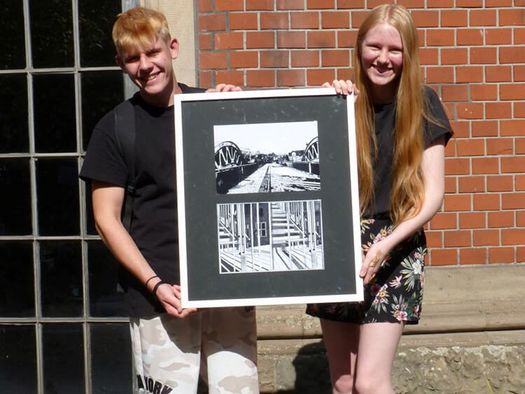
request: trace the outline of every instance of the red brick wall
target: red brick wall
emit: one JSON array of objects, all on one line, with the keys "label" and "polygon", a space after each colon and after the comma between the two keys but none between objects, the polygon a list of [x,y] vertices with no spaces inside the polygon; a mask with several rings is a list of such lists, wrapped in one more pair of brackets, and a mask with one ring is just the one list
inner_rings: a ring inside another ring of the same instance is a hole
[{"label": "red brick wall", "polygon": [[[427,233],[431,250],[429,265],[457,265],[525,262],[525,0],[406,0],[398,2],[410,9],[419,29],[421,49],[422,71],[426,82],[438,92],[447,108],[456,135],[446,149],[446,193],[443,209],[430,223]],[[385,1],[361,0],[198,0],[199,79],[201,86],[212,86],[222,81],[248,87],[275,87],[316,86],[336,78],[351,78],[351,55],[356,31],[367,10]]]}]

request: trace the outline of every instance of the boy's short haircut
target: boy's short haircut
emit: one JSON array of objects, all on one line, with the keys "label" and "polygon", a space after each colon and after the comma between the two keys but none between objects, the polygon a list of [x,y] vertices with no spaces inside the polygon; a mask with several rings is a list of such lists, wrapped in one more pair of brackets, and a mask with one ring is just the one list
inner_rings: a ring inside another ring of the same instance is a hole
[{"label": "boy's short haircut", "polygon": [[165,17],[162,13],[151,9],[140,7],[135,7],[124,12],[118,15],[112,30],[112,36],[114,44],[119,55],[123,52],[140,48],[147,48],[159,38],[168,43],[171,38],[168,23]]}]

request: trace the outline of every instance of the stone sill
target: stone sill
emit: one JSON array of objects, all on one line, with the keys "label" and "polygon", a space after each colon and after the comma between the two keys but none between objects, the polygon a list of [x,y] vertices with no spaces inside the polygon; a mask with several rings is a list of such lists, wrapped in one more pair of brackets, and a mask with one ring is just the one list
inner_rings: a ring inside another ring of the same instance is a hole
[{"label": "stone sill", "polygon": [[[447,267],[429,267],[426,271],[426,276],[422,318],[420,324],[406,327],[405,334],[415,335],[420,334],[497,331],[525,329],[525,263],[508,265]],[[266,306],[257,308],[258,334],[260,340],[287,339],[312,339],[322,337],[318,319],[312,318],[304,313],[304,305],[287,305],[278,307]]]}]

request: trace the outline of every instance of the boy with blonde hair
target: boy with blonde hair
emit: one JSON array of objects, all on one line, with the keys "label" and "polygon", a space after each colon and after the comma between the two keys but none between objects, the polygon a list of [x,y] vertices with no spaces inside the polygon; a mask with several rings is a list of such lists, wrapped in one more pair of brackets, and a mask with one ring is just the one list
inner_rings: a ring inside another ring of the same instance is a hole
[{"label": "boy with blonde hair", "polygon": [[[97,230],[105,243],[123,267],[125,275],[121,278],[128,303],[133,353],[139,393],[173,393],[189,394],[197,392],[199,373],[208,383],[210,393],[258,393],[255,312],[253,308],[216,308],[199,311],[181,308],[180,299],[175,178],[174,127],[173,95],[203,91],[177,82],[171,61],[178,56],[179,42],[170,36],[167,20],[160,12],[138,6],[119,15],[114,25],[112,34],[117,53],[115,58],[117,63],[139,90],[131,99],[121,104],[104,116],[94,129],[80,175],[83,180],[91,181],[93,210]],[[134,126],[133,166],[130,165],[116,131],[123,113]],[[134,187],[129,225],[124,226],[121,215],[131,179]],[[241,89],[231,85],[219,84],[213,91],[235,91]],[[122,111],[123,106],[131,107],[131,112]]]}]

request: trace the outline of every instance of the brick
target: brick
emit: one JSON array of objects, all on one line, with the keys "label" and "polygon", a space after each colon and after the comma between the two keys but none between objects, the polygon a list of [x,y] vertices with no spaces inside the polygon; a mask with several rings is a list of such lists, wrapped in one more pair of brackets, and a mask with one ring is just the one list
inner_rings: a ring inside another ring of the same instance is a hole
[{"label": "brick", "polygon": [[485,78],[487,83],[496,82],[510,82],[512,79],[512,67],[508,66],[499,66],[501,65],[491,66],[490,65],[485,67]]},{"label": "brick", "polygon": [[498,86],[495,84],[474,84],[470,86],[471,98],[474,101],[492,101],[497,100],[498,92]]},{"label": "brick", "polygon": [[525,63],[525,45],[520,46],[502,47],[499,48],[499,63],[504,64],[510,64]]},{"label": "brick", "polygon": [[427,8],[450,8],[454,7],[454,0],[427,0]]},{"label": "brick", "polygon": [[223,83],[230,84],[238,86],[243,86],[245,85],[244,80],[244,73],[241,71],[218,71],[216,77],[217,83]]},{"label": "brick", "polygon": [[213,36],[213,34],[201,34],[203,33],[199,34],[199,48],[201,51],[214,49]]},{"label": "brick", "polygon": [[[454,132],[454,136],[457,138],[466,138],[470,137],[470,130],[471,124],[472,122],[459,119],[454,115],[453,118],[450,119],[452,128]],[[454,109],[453,113],[457,112]],[[450,113],[450,110],[446,111]],[[447,149],[444,151],[447,152]],[[450,141],[449,144],[450,146]]]},{"label": "brick", "polygon": [[481,8],[483,5],[483,0],[457,0],[456,5],[456,7],[463,8],[461,7],[468,8]]},{"label": "brick", "polygon": [[525,83],[514,83],[512,84],[503,84],[499,86],[499,90],[500,90],[499,94],[501,100],[525,100]]},{"label": "brick", "polygon": [[331,31],[308,31],[307,36],[308,48],[331,48],[335,47],[335,33]]},{"label": "brick", "polygon": [[518,45],[521,44],[525,44],[525,28],[514,28],[513,31],[514,35],[513,33],[514,44]]},{"label": "brick", "polygon": [[318,29],[320,26],[320,17],[319,12],[291,12],[290,16],[291,22],[291,29]]},{"label": "brick", "polygon": [[244,8],[244,3],[237,0],[215,0],[215,9],[218,11],[242,11]]},{"label": "brick", "polygon": [[445,179],[445,193],[457,193],[458,189],[457,184],[457,177],[446,176]]},{"label": "brick", "polygon": [[268,11],[272,11],[274,8],[274,1],[272,0],[246,0],[246,10],[255,10]]},{"label": "brick", "polygon": [[370,11],[359,11],[357,10],[352,12],[350,16],[351,18],[351,27],[358,29],[364,19],[368,16],[369,12]]},{"label": "brick", "polygon": [[502,231],[501,240],[502,245],[516,245],[523,246],[525,242],[525,229],[504,229],[500,231]]},{"label": "brick", "polygon": [[275,47],[275,32],[246,32],[246,49],[267,49]]},{"label": "brick", "polygon": [[430,261],[432,266],[457,265],[458,263],[458,254],[457,249],[434,249],[430,251]]},{"label": "brick", "polygon": [[324,29],[346,29],[350,27],[350,19],[349,12],[345,11],[334,12],[321,12],[321,27]]},{"label": "brick", "polygon": [[454,82],[454,67],[436,66],[438,67],[426,67],[426,83],[431,84],[451,83]]},{"label": "brick", "polygon": [[229,14],[229,21],[231,30],[257,30],[259,26],[258,25],[258,17],[256,13],[251,12],[249,13],[233,13]]},{"label": "brick", "polygon": [[492,157],[480,157],[472,159],[472,174],[498,174],[500,170],[499,167],[499,163],[498,158]]},{"label": "brick", "polygon": [[464,231],[466,230],[459,230],[457,231],[448,231],[444,233],[444,243],[445,247],[465,247],[472,246],[472,235],[470,230]]},{"label": "brick", "polygon": [[499,119],[512,118],[512,103],[498,102],[492,103],[485,103],[485,115],[486,119]]},{"label": "brick", "polygon": [[352,48],[356,45],[355,44],[357,33],[356,31],[345,30],[343,31],[337,31],[337,47],[340,48]]},{"label": "brick", "polygon": [[525,120],[505,120],[500,122],[500,130],[501,136],[525,136]]},{"label": "brick", "polygon": [[509,155],[513,154],[513,149],[514,143],[512,138],[498,138],[494,139],[486,139],[487,151],[487,155]]},{"label": "brick", "polygon": [[277,34],[277,48],[306,48],[306,33],[303,31],[278,31]]},{"label": "brick", "polygon": [[248,70],[246,75],[247,77],[247,81],[246,85],[249,87],[275,87],[275,70]]},{"label": "brick", "polygon": [[483,82],[483,67],[479,66],[464,66],[462,67],[456,67],[456,83],[467,83]]},{"label": "brick", "polygon": [[512,247],[494,247],[489,249],[488,262],[493,264],[494,263],[498,264],[505,263],[511,263],[515,262],[515,249]]},{"label": "brick", "polygon": [[457,45],[464,46],[478,46],[484,44],[484,35],[482,29],[457,29],[456,33],[457,35]]},{"label": "brick", "polygon": [[484,113],[483,104],[479,103],[458,103],[456,107],[457,109],[457,114],[458,118],[463,119],[484,119]]},{"label": "brick", "polygon": [[425,233],[428,247],[432,250],[434,248],[439,248],[443,247],[443,232],[441,231],[430,231],[426,228]]},{"label": "brick", "polygon": [[200,13],[205,13],[212,12],[213,10],[213,4],[212,0],[199,0],[198,3],[198,9]]},{"label": "brick", "polygon": [[511,9],[502,9],[498,10],[499,26],[521,26],[525,25],[525,18],[523,14],[523,9],[519,7],[515,7]]},{"label": "brick", "polygon": [[240,68],[257,68],[259,65],[259,53],[256,51],[234,51],[230,53],[230,61],[231,67],[235,69]]},{"label": "brick", "polygon": [[341,80],[355,80],[353,72],[353,70],[349,68],[338,68],[336,71],[336,79]]},{"label": "brick", "polygon": [[525,102],[513,102],[512,105],[513,106],[513,110],[514,118],[525,118]]},{"label": "brick", "polygon": [[439,29],[431,29],[427,30],[426,45],[429,46],[452,46],[456,45],[455,40],[455,31],[452,29],[445,29],[441,28]]},{"label": "brick", "polygon": [[497,14],[495,10],[489,10],[486,9],[482,10],[469,10],[469,21],[468,25],[473,27],[476,26],[496,26],[497,22]]},{"label": "brick", "polygon": [[312,50],[298,50],[296,51],[291,51],[291,63],[292,67],[320,67],[320,51]]},{"label": "brick", "polygon": [[515,190],[520,191],[525,191],[525,175],[516,175],[515,178]]},{"label": "brick", "polygon": [[463,158],[446,158],[445,161],[445,168],[446,174],[451,175],[466,175],[470,174],[470,160]]},{"label": "brick", "polygon": [[505,212],[506,211],[501,211],[497,212],[488,212],[488,228],[497,228],[514,227],[514,213],[509,211]]},{"label": "brick", "polygon": [[471,211],[472,207],[471,196],[467,194],[455,195],[449,194],[444,195],[444,207],[445,211],[449,212],[464,211]]},{"label": "brick", "polygon": [[456,141],[457,146],[457,150],[458,156],[481,156],[485,155],[485,141],[481,139],[473,139],[465,140],[461,139]]},{"label": "brick", "polygon": [[525,156],[519,156],[515,157],[501,157],[501,171],[504,173],[521,173],[525,171]]},{"label": "brick", "polygon": [[430,223],[430,229],[432,230],[455,229],[457,229],[457,213],[450,213],[438,212],[432,219]]},{"label": "brick", "polygon": [[348,67],[350,64],[350,58],[348,50],[321,50],[322,63],[322,67]]},{"label": "brick", "polygon": [[479,194],[473,195],[473,209],[477,211],[497,211],[501,209],[500,198],[500,194],[490,194]]},{"label": "brick", "polygon": [[510,7],[513,5],[519,5],[519,2],[524,0],[485,0],[485,7],[488,8],[493,8]]},{"label": "brick", "polygon": [[289,66],[289,51],[283,50],[277,51],[265,51],[261,52],[260,57],[260,61],[261,67],[268,68],[273,68],[275,67],[280,68],[284,68]]},{"label": "brick", "polygon": [[335,7],[335,1],[333,0],[307,0],[307,8],[310,9],[331,9]]},{"label": "brick", "polygon": [[499,132],[498,122],[494,121],[472,121],[472,137],[496,137],[499,135],[498,130]]},{"label": "brick", "polygon": [[500,242],[499,230],[474,230],[473,235],[473,242],[474,246],[498,246]]},{"label": "brick", "polygon": [[516,262],[518,263],[525,262],[525,247],[518,247],[516,253]]},{"label": "brick", "polygon": [[439,27],[439,12],[432,10],[415,10],[411,12],[412,17],[417,28],[421,29],[422,28],[435,28]]},{"label": "brick", "polygon": [[493,47],[474,47],[469,49],[470,59],[470,64],[498,64],[497,53],[497,48]]},{"label": "brick", "polygon": [[337,8],[340,9],[364,9],[365,7],[365,0],[337,0]]},{"label": "brick", "polygon": [[203,32],[210,31],[224,31],[226,26],[226,18],[224,14],[211,14],[209,15],[200,15],[198,21],[199,19],[199,31]]},{"label": "brick", "polygon": [[459,177],[458,180],[459,186],[459,190],[458,188],[459,193],[477,193],[486,191],[485,184],[485,176],[469,176],[467,177]]},{"label": "brick", "polygon": [[487,176],[487,192],[508,192],[513,191],[514,182],[512,176],[506,176],[499,175],[495,176]]},{"label": "brick", "polygon": [[199,86],[204,87],[212,87],[216,85],[214,76],[216,72],[206,71],[200,71],[199,74]]},{"label": "brick", "polygon": [[307,70],[307,86],[321,86],[323,83],[333,81],[336,75],[335,70],[326,68],[324,69],[313,69]]},{"label": "brick", "polygon": [[277,70],[277,85],[280,87],[287,87],[304,86],[306,81],[306,70]]},{"label": "brick", "polygon": [[421,48],[419,49],[419,53],[420,61],[421,65],[438,65],[439,61],[439,49],[437,48],[428,48],[424,47],[426,48]]},{"label": "brick", "polygon": [[448,102],[457,102],[468,101],[469,93],[468,94],[469,88],[466,84],[455,84],[451,85],[442,85],[442,97],[443,101]]},{"label": "brick", "polygon": [[469,213],[459,213],[459,228],[464,229],[486,228],[486,217],[485,213],[476,212],[472,213],[468,212]]},{"label": "brick", "polygon": [[463,265],[486,264],[487,260],[487,248],[468,248],[466,249],[460,249],[460,264]]},{"label": "brick", "polygon": [[202,69],[223,69],[227,67],[227,54],[224,52],[202,52],[199,57],[199,67]]},{"label": "brick", "polygon": [[276,9],[279,10],[301,10],[305,9],[305,0],[276,0]]},{"label": "brick", "polygon": [[488,45],[508,45],[512,44],[512,29],[487,29],[485,33],[486,43]]},{"label": "brick", "polygon": [[515,154],[521,154],[521,155],[525,154],[525,138],[516,138],[515,140],[514,138]]},{"label": "brick", "polygon": [[261,13],[260,18],[260,25],[261,29],[289,29],[289,22],[288,13],[280,12],[274,12],[272,13]]},{"label": "brick", "polygon": [[446,65],[462,65],[468,63],[468,50],[465,48],[441,48],[441,64]]},{"label": "brick", "polygon": [[[525,209],[525,193],[518,193],[514,192],[512,193],[506,193],[502,194],[502,209],[506,210],[515,209]],[[524,244],[525,242],[525,237],[524,239]]]},{"label": "brick", "polygon": [[463,27],[468,25],[468,12],[465,10],[442,10],[441,13],[441,27]]},{"label": "brick", "polygon": [[516,214],[516,226],[521,227],[525,227],[525,211],[517,211]]},{"label": "brick", "polygon": [[242,49],[244,44],[244,36],[242,32],[217,32],[215,35],[215,49]]}]

